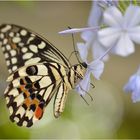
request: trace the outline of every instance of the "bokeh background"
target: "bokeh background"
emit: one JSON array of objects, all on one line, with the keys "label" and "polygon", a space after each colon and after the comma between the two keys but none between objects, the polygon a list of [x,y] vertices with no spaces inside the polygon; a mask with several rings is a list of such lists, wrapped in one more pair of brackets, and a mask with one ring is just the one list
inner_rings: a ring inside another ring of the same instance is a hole
[{"label": "bokeh background", "polygon": [[[140,47],[137,45],[135,53],[126,58],[122,58],[117,56],[111,56],[110,60],[105,63],[105,69],[100,81],[92,80],[96,88],[89,90],[94,99],[91,103],[89,96],[85,97],[90,105],[88,106],[75,91],[70,91],[68,97],[65,110],[61,117],[56,120],[53,116],[53,100],[46,109],[43,118],[39,121],[31,128],[18,127],[13,123],[9,121],[9,115],[3,95],[5,89],[7,85],[6,80],[8,73],[5,62],[4,57],[0,49],[0,138],[14,138],[12,139],[19,138],[34,139],[36,138],[41,139],[45,138],[62,139],[60,138],[68,139],[107,138],[140,138],[140,103],[132,103],[130,94],[125,94],[123,91],[123,87],[126,82],[131,74],[135,73],[139,64],[140,56]],[[12,23],[24,26],[27,28],[31,29],[40,34],[46,38],[51,42],[59,49],[68,57],[73,50],[71,35],[59,35],[58,32],[62,30],[67,29],[68,26],[73,27],[83,27],[87,26],[87,21],[88,17],[91,7],[91,1],[50,1],[38,2],[18,1],[16,2],[0,2],[0,24],[5,23]],[[76,41],[81,41],[79,33],[75,37]],[[70,61],[73,63],[77,63],[76,58],[72,57]]]}]

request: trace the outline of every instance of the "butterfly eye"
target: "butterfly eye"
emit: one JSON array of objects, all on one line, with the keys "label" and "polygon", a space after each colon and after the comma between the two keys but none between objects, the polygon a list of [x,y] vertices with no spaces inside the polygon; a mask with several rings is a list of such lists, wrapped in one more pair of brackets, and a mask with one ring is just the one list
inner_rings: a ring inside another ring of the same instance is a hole
[{"label": "butterfly eye", "polygon": [[37,73],[37,67],[35,66],[29,66],[28,68],[27,66],[26,72],[27,74],[32,75],[36,75]]},{"label": "butterfly eye", "polygon": [[85,68],[87,68],[87,64],[84,62],[80,64]]}]

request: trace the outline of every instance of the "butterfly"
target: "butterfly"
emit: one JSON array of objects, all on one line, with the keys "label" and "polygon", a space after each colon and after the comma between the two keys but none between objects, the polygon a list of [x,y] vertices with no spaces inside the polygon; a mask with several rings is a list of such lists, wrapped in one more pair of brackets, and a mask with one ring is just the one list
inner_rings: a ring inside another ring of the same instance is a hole
[{"label": "butterfly", "polygon": [[9,76],[7,80],[8,84],[4,94],[8,108],[10,113],[10,117],[11,121],[16,123],[18,126],[22,126],[31,127],[34,123],[42,118],[44,111],[46,107],[54,96],[53,110],[55,118],[58,118],[64,110],[65,105],[67,97],[69,90],[74,89],[77,84],[82,80],[86,72],[87,64],[83,62],[75,65],[71,65],[68,59],[54,46],[46,39],[42,37],[36,33],[30,30],[20,26],[12,24],[2,24],[0,27],[0,45],[4,54],[9,73]]}]

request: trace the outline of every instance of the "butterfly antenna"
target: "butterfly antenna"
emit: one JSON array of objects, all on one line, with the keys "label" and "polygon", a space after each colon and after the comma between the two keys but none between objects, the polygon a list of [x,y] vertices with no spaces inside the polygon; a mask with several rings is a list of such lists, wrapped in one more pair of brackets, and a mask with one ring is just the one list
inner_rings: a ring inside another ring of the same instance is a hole
[{"label": "butterfly antenna", "polygon": [[[81,63],[81,62],[78,55],[79,54],[77,50],[76,49],[75,43],[74,34],[72,32],[72,38],[73,46],[75,54],[76,57],[79,63]],[[69,29],[73,29],[72,28],[68,26]]]},{"label": "butterfly antenna", "polygon": [[[93,97],[90,95],[90,93],[85,90],[80,86],[81,90],[83,90],[90,97],[91,101],[93,101]],[[82,95],[79,95],[82,96]],[[83,98],[84,98],[84,97]],[[84,100],[85,100],[85,99]]]},{"label": "butterfly antenna", "polygon": [[91,88],[95,88],[95,87],[91,82],[90,85],[93,87]]},{"label": "butterfly antenna", "polygon": [[74,53],[78,53],[78,51],[75,52],[74,50],[73,53],[72,51],[69,57],[69,61],[70,59],[73,54]]},{"label": "butterfly antenna", "polygon": [[86,100],[82,95],[80,95],[83,100],[84,100],[87,105],[89,105],[89,104]]}]

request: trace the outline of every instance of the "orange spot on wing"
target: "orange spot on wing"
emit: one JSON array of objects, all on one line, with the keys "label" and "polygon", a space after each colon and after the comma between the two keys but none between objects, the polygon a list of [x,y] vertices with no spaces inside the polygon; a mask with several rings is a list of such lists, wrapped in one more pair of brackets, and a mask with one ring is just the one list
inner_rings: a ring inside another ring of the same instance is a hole
[{"label": "orange spot on wing", "polygon": [[38,106],[36,109],[35,113],[35,117],[38,119],[40,119],[41,118],[43,114],[43,110]]},{"label": "orange spot on wing", "polygon": [[27,98],[26,97],[25,103],[27,106],[28,108],[31,104],[31,99]]},{"label": "orange spot on wing", "polygon": [[34,103],[37,107],[39,103],[38,99],[35,98],[32,102],[33,105]]},{"label": "orange spot on wing", "polygon": [[9,45],[13,48],[11,49],[17,50],[18,54],[19,53],[19,49],[15,43],[13,43],[11,38],[8,38],[8,44],[11,44]]},{"label": "orange spot on wing", "polygon": [[24,85],[22,85],[20,86],[21,92],[22,90],[24,94],[25,93],[28,98],[30,95],[29,91],[26,89]]}]

